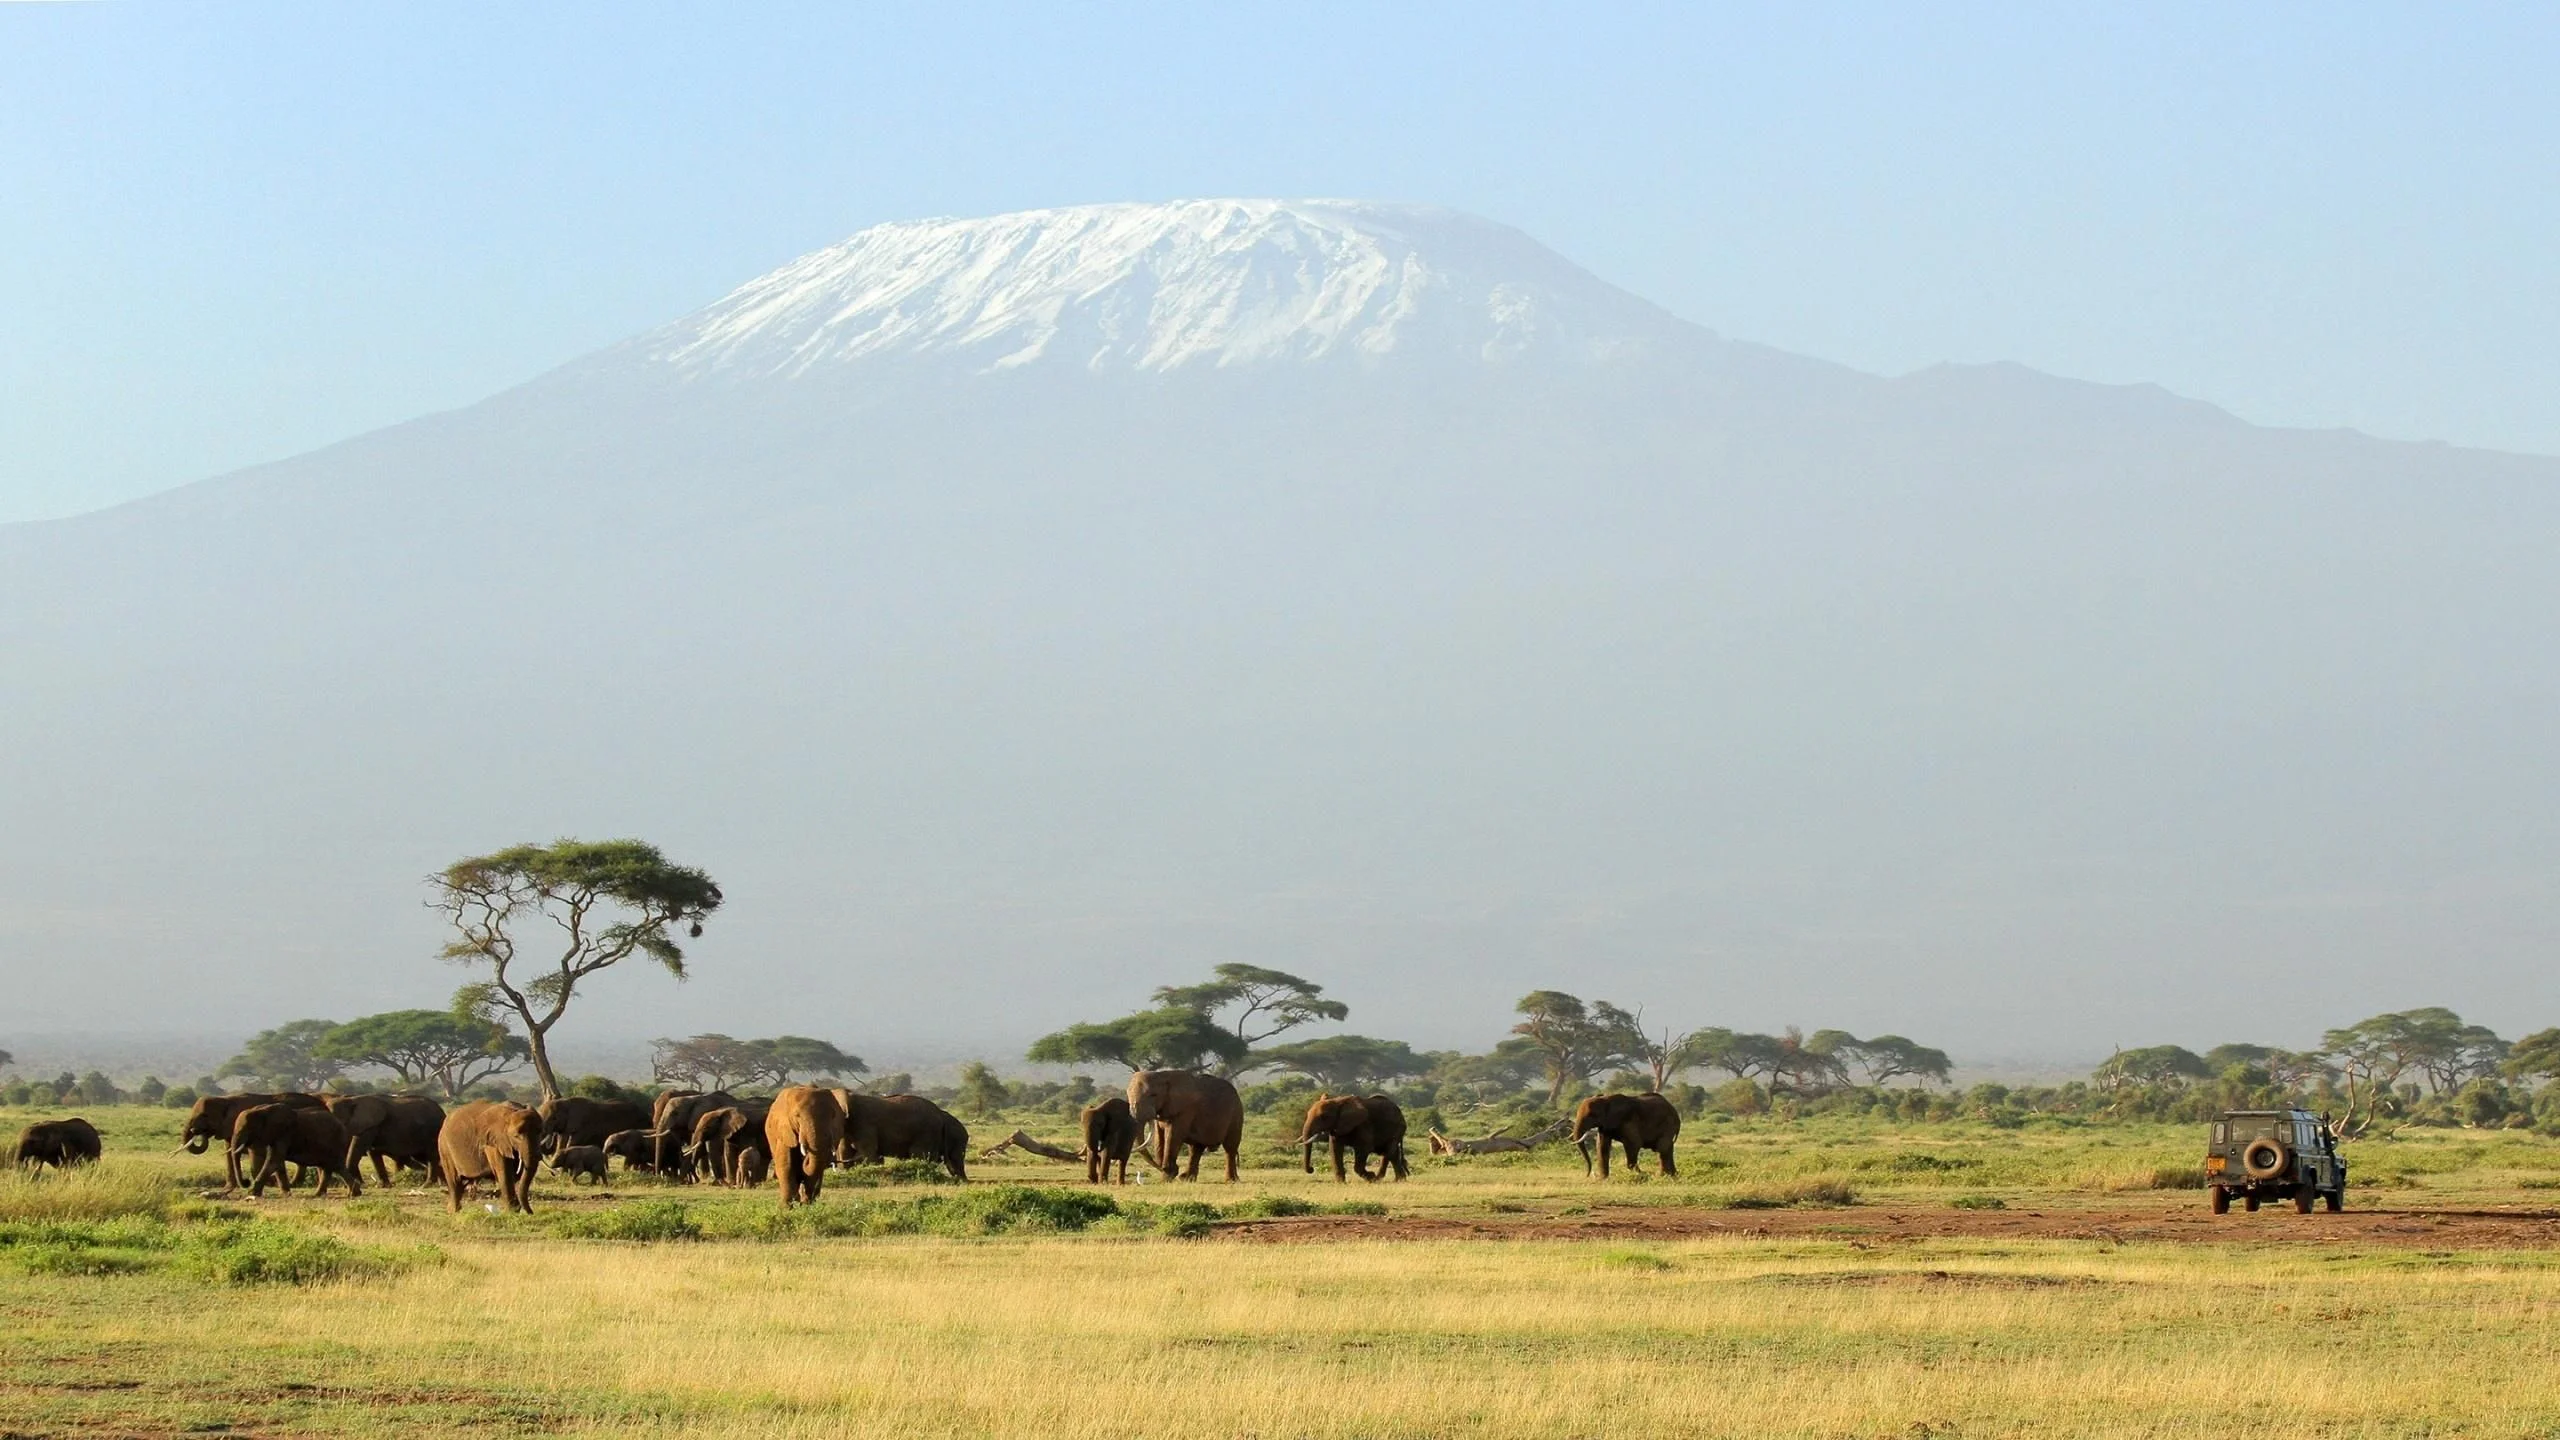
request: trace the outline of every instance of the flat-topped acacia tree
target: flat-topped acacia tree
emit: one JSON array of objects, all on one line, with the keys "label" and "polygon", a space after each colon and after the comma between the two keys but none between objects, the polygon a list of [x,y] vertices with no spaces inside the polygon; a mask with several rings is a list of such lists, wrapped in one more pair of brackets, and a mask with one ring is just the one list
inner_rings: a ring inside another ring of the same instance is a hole
[{"label": "flat-topped acacia tree", "polygon": [[[670,931],[681,925],[689,938],[700,936],[705,919],[722,904],[722,891],[704,871],[670,863],[656,847],[633,838],[593,842],[564,839],[547,846],[525,845],[458,861],[430,879],[433,906],[443,911],[457,935],[441,954],[464,965],[489,967],[491,992],[520,1018],[543,1095],[554,1100],[562,1094],[547,1052],[547,1033],[558,1023],[581,981],[638,953],[656,961],[680,981],[686,977],[684,953]],[[531,953],[519,971],[519,931],[537,919],[550,922],[556,934],[521,937]]]}]

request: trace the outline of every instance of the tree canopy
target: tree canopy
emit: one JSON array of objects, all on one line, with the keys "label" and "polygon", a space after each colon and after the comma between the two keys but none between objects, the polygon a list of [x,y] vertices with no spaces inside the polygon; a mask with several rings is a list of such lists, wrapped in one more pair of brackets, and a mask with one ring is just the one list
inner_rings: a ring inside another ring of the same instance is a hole
[{"label": "tree canopy", "polygon": [[367,1016],[336,1026],[321,1037],[313,1048],[318,1057],[351,1066],[371,1066],[391,1070],[406,1085],[434,1084],[450,1100],[460,1098],[470,1086],[521,1064],[529,1053],[525,1041],[468,1008],[464,1007],[443,1011],[412,1009]]},{"label": "tree canopy", "polygon": [[1287,972],[1241,963],[1215,965],[1210,981],[1195,985],[1159,987],[1152,996],[1158,1008],[1192,1010],[1214,1018],[1224,1011],[1234,1012],[1223,1023],[1246,1053],[1266,1039],[1314,1022],[1347,1020],[1348,1006],[1322,997],[1322,986]]},{"label": "tree canopy", "polygon": [[868,1063],[826,1041],[796,1036],[741,1040],[716,1032],[679,1039],[661,1038],[652,1043],[652,1071],[657,1080],[711,1091],[756,1083],[778,1087],[793,1083],[793,1076],[841,1079],[869,1072]]},{"label": "tree canopy", "polygon": [[1513,1010],[1523,1018],[1511,1027],[1511,1034],[1536,1052],[1548,1085],[1547,1104],[1557,1104],[1569,1086],[1585,1083],[1594,1075],[1614,1067],[1637,1063],[1636,1051],[1644,1036],[1634,1015],[1604,1000],[1588,1004],[1565,991],[1539,990],[1520,998]]},{"label": "tree canopy", "polygon": [[[634,838],[592,842],[564,839],[547,846],[526,844],[456,862],[430,880],[433,906],[443,912],[457,936],[441,952],[451,961],[489,968],[488,985],[520,1019],[545,1099],[560,1097],[546,1042],[581,982],[635,954],[646,955],[679,980],[686,976],[684,953],[670,932],[681,927],[689,938],[700,936],[705,920],[724,902],[720,887],[698,869],[670,863],[656,847]],[[520,941],[545,952],[518,971]],[[517,933],[538,917],[551,927],[528,938]]]},{"label": "tree canopy", "polygon": [[2189,1079],[2209,1078],[2215,1073],[2205,1060],[2191,1051],[2177,1045],[2157,1045],[2129,1050],[2119,1049],[2091,1075],[2102,1088],[2112,1089]]},{"label": "tree canopy", "polygon": [[1037,1039],[1025,1055],[1033,1062],[1067,1064],[1100,1062],[1123,1065],[1133,1071],[1152,1069],[1202,1069],[1214,1064],[1229,1068],[1243,1063],[1249,1048],[1236,1032],[1218,1024],[1204,1012],[1194,1008],[1164,1007],[1106,1022],[1077,1024]]},{"label": "tree canopy", "polygon": [[319,1047],[336,1027],[336,1022],[319,1019],[294,1020],[255,1035],[217,1073],[221,1078],[244,1077],[269,1090],[315,1091],[343,1073],[343,1063],[318,1053]]},{"label": "tree canopy", "polygon": [[1256,1064],[1306,1076],[1330,1091],[1359,1090],[1391,1080],[1424,1074],[1433,1067],[1433,1058],[1414,1052],[1407,1043],[1354,1035],[1338,1035],[1312,1039],[1260,1050],[1253,1055]]}]

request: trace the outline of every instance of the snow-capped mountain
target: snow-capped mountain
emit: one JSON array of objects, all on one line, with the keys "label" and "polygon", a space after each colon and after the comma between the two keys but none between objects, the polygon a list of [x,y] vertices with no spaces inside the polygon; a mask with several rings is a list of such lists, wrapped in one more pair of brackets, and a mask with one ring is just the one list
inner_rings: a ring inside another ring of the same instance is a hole
[{"label": "snow-capped mountain", "polygon": [[1373,365],[1423,357],[1491,363],[1578,363],[1692,341],[1704,333],[1593,277],[1513,229],[1447,209],[1327,200],[1194,200],[1160,204],[1107,204],[879,225],[751,281],[706,309],[644,337],[628,349],[679,372],[739,378],[798,374],[866,359],[938,357],[989,372],[1039,364],[1140,372],[1325,360]]}]

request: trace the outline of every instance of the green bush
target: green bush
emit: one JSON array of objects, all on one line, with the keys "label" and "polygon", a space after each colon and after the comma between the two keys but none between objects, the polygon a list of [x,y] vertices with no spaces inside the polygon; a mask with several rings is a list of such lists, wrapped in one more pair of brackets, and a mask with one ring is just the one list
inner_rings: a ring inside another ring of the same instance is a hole
[{"label": "green bush", "polygon": [[686,1205],[675,1200],[658,1199],[616,1205],[604,1210],[571,1215],[557,1226],[555,1233],[573,1238],[647,1242],[686,1241],[701,1239],[704,1233]]},{"label": "green bush", "polygon": [[1324,1207],[1297,1197],[1282,1195],[1268,1195],[1255,1197],[1228,1206],[1221,1212],[1224,1218],[1237,1219],[1285,1218],[1320,1213]]},{"label": "green bush", "polygon": [[1855,1205],[1857,1201],[1855,1191],[1846,1180],[1835,1177],[1813,1177],[1781,1184],[1757,1187],[1736,1192],[1725,1201],[1726,1208],[1736,1209],[1770,1209],[1803,1206],[1829,1207]]},{"label": "green bush", "polygon": [[273,1221],[233,1217],[218,1207],[203,1207],[201,1213],[215,1218],[173,1222],[154,1216],[131,1215],[105,1219],[0,1222],[0,1259],[27,1273],[98,1276],[159,1271],[224,1284],[305,1284],[390,1272],[407,1263],[395,1256],[351,1246],[334,1238]]}]

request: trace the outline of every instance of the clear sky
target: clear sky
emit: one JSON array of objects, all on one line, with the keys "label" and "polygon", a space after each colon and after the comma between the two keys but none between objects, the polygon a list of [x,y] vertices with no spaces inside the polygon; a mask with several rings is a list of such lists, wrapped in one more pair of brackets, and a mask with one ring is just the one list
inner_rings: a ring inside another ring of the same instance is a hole
[{"label": "clear sky", "polygon": [[104,3],[0,3],[0,521],[77,512],[474,399],[698,305],[777,263],[878,221],[1090,201],[1216,195],[1326,195],[1447,203],[1517,225],[1605,277],[1720,331],[1885,372],[2004,358],[2087,379],[2154,381],[2257,420],[2560,454],[2560,19],[2550,6],[1668,5],[1143,6]]}]

